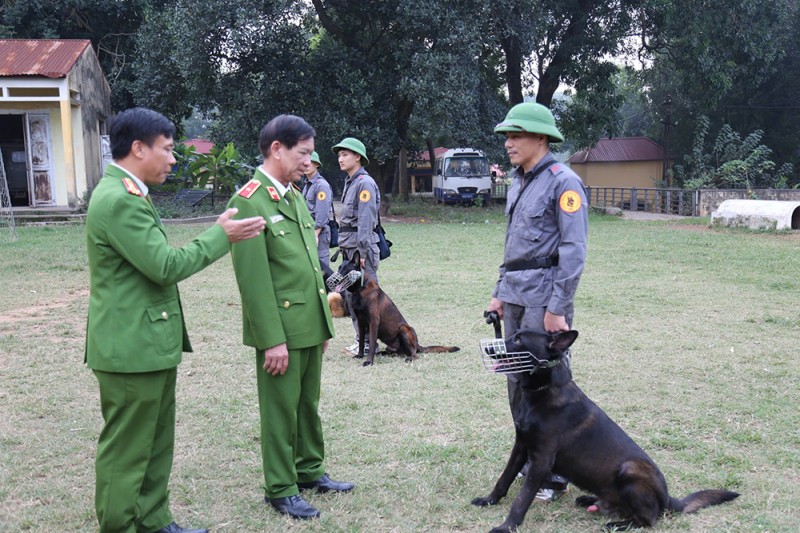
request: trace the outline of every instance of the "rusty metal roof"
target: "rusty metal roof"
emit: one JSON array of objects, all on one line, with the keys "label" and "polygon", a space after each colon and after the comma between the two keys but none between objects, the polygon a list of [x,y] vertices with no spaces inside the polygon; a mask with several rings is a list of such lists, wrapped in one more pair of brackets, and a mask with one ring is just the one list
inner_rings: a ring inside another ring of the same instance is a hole
[{"label": "rusty metal roof", "polygon": [[0,76],[6,77],[13,76],[42,76],[50,78],[63,78],[68,74],[86,48],[91,46],[91,42],[87,40],[72,40],[50,39],[35,40],[17,39],[0,39]]},{"label": "rusty metal roof", "polygon": [[663,159],[663,149],[660,145],[645,137],[625,137],[621,138],[602,138],[591,148],[577,152],[568,159],[567,163],[610,162],[649,161]]}]

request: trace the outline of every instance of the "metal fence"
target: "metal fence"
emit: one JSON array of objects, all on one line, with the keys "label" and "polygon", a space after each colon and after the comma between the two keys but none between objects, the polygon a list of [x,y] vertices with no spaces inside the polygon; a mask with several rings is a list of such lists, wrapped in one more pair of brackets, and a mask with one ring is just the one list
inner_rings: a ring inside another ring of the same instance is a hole
[{"label": "metal fence", "polygon": [[688,216],[699,216],[700,191],[670,188],[630,188],[608,187],[587,187],[587,193],[590,205],[601,207],[616,207],[624,210],[639,211]]},{"label": "metal fence", "polygon": [[[587,187],[587,192],[589,204],[598,207],[616,207],[624,210],[641,211],[689,216],[699,216],[699,191],[695,190],[652,188],[596,187]],[[507,184],[493,184],[491,195],[493,199],[501,200],[505,198],[507,193]]]}]

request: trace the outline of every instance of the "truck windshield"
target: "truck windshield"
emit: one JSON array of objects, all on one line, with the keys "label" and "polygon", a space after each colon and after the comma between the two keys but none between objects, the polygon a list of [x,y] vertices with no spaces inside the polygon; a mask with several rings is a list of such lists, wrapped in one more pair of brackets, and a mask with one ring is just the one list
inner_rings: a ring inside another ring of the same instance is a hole
[{"label": "truck windshield", "polygon": [[452,177],[459,176],[463,177],[472,176],[487,176],[489,173],[488,162],[486,158],[482,157],[456,157],[448,158],[445,164],[445,176]]}]

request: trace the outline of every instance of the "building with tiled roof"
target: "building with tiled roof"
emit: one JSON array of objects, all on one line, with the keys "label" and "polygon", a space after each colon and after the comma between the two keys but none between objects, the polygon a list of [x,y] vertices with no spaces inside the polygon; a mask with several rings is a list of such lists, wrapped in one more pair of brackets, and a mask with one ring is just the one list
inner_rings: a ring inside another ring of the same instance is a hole
[{"label": "building with tiled roof", "polygon": [[650,188],[663,186],[663,167],[664,151],[660,145],[645,137],[624,137],[620,138],[600,138],[595,145],[588,149],[576,152],[566,161],[570,166],[582,179],[585,185],[591,187],[625,187]]},{"label": "building with tiled roof", "polygon": [[184,145],[193,147],[196,153],[201,154],[209,154],[214,147],[214,143],[208,140],[195,138],[183,141],[182,142]]},{"label": "building with tiled roof", "polygon": [[110,89],[89,40],[33,39],[0,39],[0,149],[13,207],[76,207],[88,189],[94,186],[101,177],[108,148],[106,126],[111,114]]}]

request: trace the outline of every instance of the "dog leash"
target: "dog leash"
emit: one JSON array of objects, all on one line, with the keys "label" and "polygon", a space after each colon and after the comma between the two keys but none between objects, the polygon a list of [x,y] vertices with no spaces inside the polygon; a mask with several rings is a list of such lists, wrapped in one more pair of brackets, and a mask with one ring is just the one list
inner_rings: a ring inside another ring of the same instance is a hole
[{"label": "dog leash", "polygon": [[487,324],[493,325],[496,339],[502,338],[501,323],[499,315],[496,311],[484,311],[483,315]]}]

